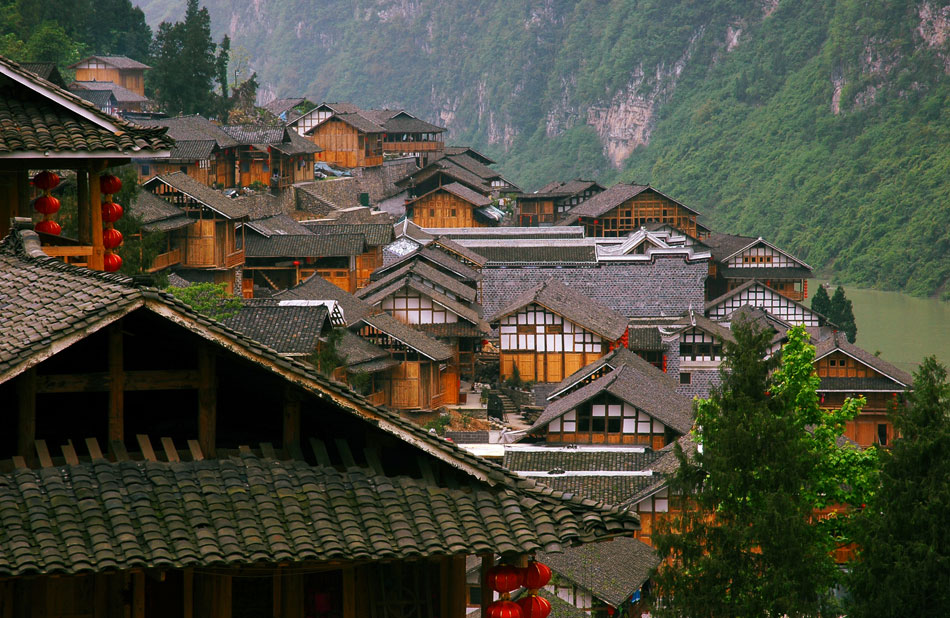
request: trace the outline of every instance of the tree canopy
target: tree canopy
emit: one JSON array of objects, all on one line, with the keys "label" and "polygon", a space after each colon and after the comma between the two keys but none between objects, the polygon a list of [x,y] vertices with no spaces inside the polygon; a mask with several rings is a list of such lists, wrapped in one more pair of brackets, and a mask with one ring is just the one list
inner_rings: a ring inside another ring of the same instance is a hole
[{"label": "tree canopy", "polygon": [[680,466],[670,485],[675,494],[685,498],[681,516],[671,518],[653,538],[660,556],[669,559],[659,567],[655,579],[659,603],[655,615],[677,617],[814,616],[834,606],[829,592],[840,576],[831,555],[836,544],[847,541],[848,515],[837,506],[862,503],[870,488],[875,462],[873,450],[863,451],[838,443],[846,421],[859,413],[861,401],[848,399],[840,411],[821,411],[816,392],[818,380],[813,371],[814,350],[803,327],[790,329],[780,360],[768,356],[772,333],[740,319],[733,324],[736,343],[724,342],[725,359],[722,368],[722,383],[709,398],[696,404],[699,450],[693,459],[688,461],[679,448]]}]

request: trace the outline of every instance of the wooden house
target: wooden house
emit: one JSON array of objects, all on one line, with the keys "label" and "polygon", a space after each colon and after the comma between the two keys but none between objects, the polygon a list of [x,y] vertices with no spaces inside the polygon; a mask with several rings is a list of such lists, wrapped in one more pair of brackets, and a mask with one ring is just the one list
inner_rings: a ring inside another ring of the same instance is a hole
[{"label": "wooden house", "polygon": [[[167,156],[173,144],[162,129],[146,129],[104,113],[86,101],[0,56],[0,87],[3,91],[0,106],[10,118],[17,117],[17,131],[0,137],[0,160],[5,161],[0,177],[0,234],[6,234],[14,217],[34,218],[31,200],[39,195],[39,191],[30,186],[30,178],[39,170],[55,170],[61,174],[65,170],[76,175],[77,209],[77,238],[44,234],[42,240],[49,255],[98,270],[103,270],[105,252],[102,236],[100,177],[106,169],[126,164],[139,157],[158,158]],[[53,214],[53,221],[62,215]]]},{"label": "wooden house", "polygon": [[890,416],[894,409],[905,402],[905,394],[913,387],[913,376],[880,358],[848,342],[842,333],[835,332],[832,336],[816,343],[815,371],[821,380],[818,391],[822,408],[840,408],[846,397],[865,397],[866,403],[857,417],[847,423],[844,435],[862,447],[867,447],[875,444],[885,446],[891,444],[895,436]]},{"label": "wooden house", "polygon": [[340,213],[343,218],[322,219],[305,221],[301,223],[312,233],[318,235],[358,234],[364,237],[364,251],[355,257],[352,274],[352,279],[347,291],[354,292],[370,283],[372,272],[383,266],[383,247],[390,243],[393,237],[393,226],[388,222],[378,222],[374,219],[364,222],[348,223],[346,213]]},{"label": "wooden house", "polygon": [[[383,127],[356,111],[349,113],[335,112],[324,105],[317,108],[325,114],[322,120],[318,120],[311,128],[304,131],[304,135],[322,150],[317,155],[317,161],[322,161],[346,168],[378,166],[382,165],[384,157],[383,137],[386,132]],[[321,117],[320,113],[315,109],[317,119]]]},{"label": "wooden house", "polygon": [[373,110],[381,117],[381,124],[385,131],[383,138],[383,150],[385,156],[398,157],[413,157],[419,166],[425,166],[431,160],[441,157],[444,153],[444,144],[443,137],[446,129],[424,121],[403,110]]},{"label": "wooden house", "polygon": [[668,348],[672,354],[668,355],[665,369],[676,380],[679,392],[690,397],[708,398],[713,388],[721,382],[720,369],[723,359],[723,343],[736,341],[730,329],[690,309],[686,314],[668,326],[662,327],[663,339],[668,342]]},{"label": "wooden house", "polygon": [[746,306],[760,308],[776,319],[789,326],[803,324],[815,339],[822,339],[833,330],[825,317],[813,311],[804,304],[789,298],[763,283],[753,279],[706,303],[705,308],[706,316],[717,322],[728,323],[729,317],[736,311]]},{"label": "wooden house", "polygon": [[111,109],[108,113],[115,115],[126,113],[146,112],[150,105],[150,100],[143,95],[112,82],[90,81],[76,81],[69,84],[68,89],[75,94],[93,103],[103,111]]},{"label": "wooden house", "polygon": [[790,299],[801,302],[808,298],[808,280],[812,275],[811,266],[763,239],[728,234],[714,233],[703,239],[703,244],[709,247],[712,257],[710,264],[710,274],[706,282],[706,296],[710,300],[736,288],[752,279],[756,279]]},{"label": "wooden house", "polygon": [[239,187],[251,186],[257,183],[269,188],[274,192],[281,191],[296,183],[310,182],[314,179],[313,171],[314,157],[320,153],[319,147],[299,136],[296,132],[285,127],[275,127],[255,125],[223,125],[222,129],[237,143],[235,157],[237,164],[236,179]]},{"label": "wooden house", "polygon": [[422,168],[407,175],[394,184],[408,191],[410,199],[424,195],[439,187],[453,183],[458,183],[477,193],[487,196],[500,197],[504,194],[517,193],[520,189],[466,150],[453,155],[447,152],[442,158],[431,160]]},{"label": "wooden house", "polygon": [[75,71],[75,81],[80,82],[110,82],[144,97],[144,73],[152,67],[123,56],[90,56],[68,67],[70,69]]},{"label": "wooden house", "polygon": [[35,232],[16,232],[0,243],[0,398],[7,403],[0,433],[0,509],[4,521],[0,544],[0,615],[5,617],[88,616],[144,618],[158,616],[238,618],[242,616],[366,618],[389,615],[464,617],[466,556],[483,556],[483,570],[499,555],[516,562],[533,553],[635,533],[636,515],[554,493],[476,458],[299,363],[194,311],[164,292],[133,286],[128,279],[64,265],[44,256]]},{"label": "wooden house", "polygon": [[246,208],[235,201],[180,172],[176,172],[165,176],[155,176],[142,186],[145,190],[182,210],[191,221],[187,227],[168,230],[168,250],[156,258],[150,270],[155,270],[174,265],[179,272],[197,271],[209,273],[214,283],[223,283],[229,293],[238,293],[241,288],[239,274],[245,262],[244,231],[236,225],[247,218]]},{"label": "wooden house", "polygon": [[239,143],[215,123],[199,115],[190,115],[170,118],[160,118],[143,121],[147,126],[166,127],[169,136],[175,140],[175,145],[167,161],[144,159],[136,162],[135,166],[141,183],[156,175],[163,175],[179,171],[210,187],[226,188],[236,186],[237,180],[235,173]]},{"label": "wooden house", "polygon": [[547,443],[600,444],[636,444],[659,450],[690,431],[692,424],[691,399],[678,393],[675,380],[625,348],[619,348],[566,378],[552,389],[547,396],[545,409],[528,431],[531,435],[540,435]]},{"label": "wooden house", "polygon": [[500,334],[500,376],[503,381],[511,376],[517,366],[521,379],[536,382],[558,382],[608,353],[627,331],[627,319],[576,291],[551,278],[510,301],[487,320],[493,327],[497,326]]},{"label": "wooden house", "polygon": [[503,213],[491,205],[491,200],[459,183],[454,182],[439,187],[406,203],[407,217],[414,223],[423,228],[479,227],[489,225],[497,225],[503,217]]},{"label": "wooden house", "polygon": [[441,245],[430,244],[418,247],[385,265],[373,272],[371,277],[373,281],[381,279],[412,262],[418,261],[423,262],[463,284],[477,290],[477,299],[478,303],[483,303],[482,288],[482,275],[479,268],[461,260],[451,253],[439,248]]},{"label": "wooden house", "polygon": [[668,223],[680,231],[702,241],[709,231],[697,222],[698,212],[646,185],[619,183],[587,199],[569,211],[556,225],[582,225],[586,235],[592,237],[612,237],[625,236],[650,222]]},{"label": "wooden house", "polygon": [[567,182],[552,182],[533,193],[522,193],[517,196],[518,226],[543,226],[552,225],[570,210],[587,199],[605,190],[603,186],[592,180],[575,179]]}]

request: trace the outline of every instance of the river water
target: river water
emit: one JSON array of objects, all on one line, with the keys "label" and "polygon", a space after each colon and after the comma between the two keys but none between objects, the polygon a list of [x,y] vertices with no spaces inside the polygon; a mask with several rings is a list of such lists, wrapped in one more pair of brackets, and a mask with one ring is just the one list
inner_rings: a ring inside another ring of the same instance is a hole
[{"label": "river water", "polygon": [[[950,367],[950,302],[937,299],[913,297],[902,293],[856,288],[845,286],[846,297],[852,301],[858,329],[856,345],[872,353],[879,351],[882,358],[905,371],[912,372],[924,357],[934,355],[946,366]],[[810,280],[809,285],[809,298],[805,303],[810,306],[811,298],[818,285],[826,281]],[[833,286],[828,291],[830,296],[835,291]]]}]

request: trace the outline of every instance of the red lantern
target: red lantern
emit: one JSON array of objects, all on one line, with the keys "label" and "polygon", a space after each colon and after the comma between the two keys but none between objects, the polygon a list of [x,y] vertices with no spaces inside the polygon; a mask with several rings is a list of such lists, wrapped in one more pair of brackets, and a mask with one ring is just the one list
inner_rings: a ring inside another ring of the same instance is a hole
[{"label": "red lantern", "polygon": [[608,617],[609,616],[614,616],[616,611],[614,607],[608,605],[607,610]]},{"label": "red lantern", "polygon": [[118,271],[122,264],[122,259],[119,255],[114,253],[109,252],[104,255],[104,270],[107,272],[113,272]]},{"label": "red lantern", "polygon": [[32,181],[33,185],[40,189],[45,191],[50,190],[58,186],[60,179],[57,174],[47,171],[42,171],[35,175]]},{"label": "red lantern", "polygon": [[524,570],[524,584],[526,588],[533,589],[539,589],[547,585],[551,578],[552,573],[550,568],[545,564],[532,560]]},{"label": "red lantern", "polygon": [[113,249],[122,244],[123,237],[120,231],[114,228],[105,228],[103,231],[103,246],[107,249]]},{"label": "red lantern", "polygon": [[48,195],[44,195],[37,198],[34,202],[34,209],[41,214],[48,215],[56,213],[60,210],[60,201],[55,197]]},{"label": "red lantern", "polygon": [[487,618],[525,618],[522,609],[517,603],[510,601],[503,600],[497,601],[488,606],[487,611]]},{"label": "red lantern", "polygon": [[59,235],[61,232],[61,226],[56,221],[50,220],[44,220],[37,223],[34,228],[36,232],[39,232],[52,235]]},{"label": "red lantern", "polygon": [[552,609],[550,602],[545,598],[535,595],[530,595],[522,598],[517,601],[518,605],[521,607],[524,618],[546,618],[550,613]]},{"label": "red lantern", "polygon": [[101,205],[102,222],[113,223],[123,216],[123,208],[119,204],[112,202],[106,202]]},{"label": "red lantern", "polygon": [[298,260],[294,260],[293,263],[294,266],[296,267],[300,266],[300,261]]},{"label": "red lantern", "polygon": [[488,570],[487,577],[487,583],[490,588],[500,593],[507,593],[516,590],[522,586],[523,578],[523,574],[522,570],[511,565],[498,565]]},{"label": "red lantern", "polygon": [[107,174],[100,177],[100,189],[102,193],[110,195],[118,193],[121,189],[122,185],[121,181],[117,176]]}]

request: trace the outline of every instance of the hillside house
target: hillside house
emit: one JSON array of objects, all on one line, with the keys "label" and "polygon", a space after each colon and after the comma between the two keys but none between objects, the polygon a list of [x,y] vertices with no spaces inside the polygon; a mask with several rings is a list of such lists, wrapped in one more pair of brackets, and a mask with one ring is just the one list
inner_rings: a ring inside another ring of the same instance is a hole
[{"label": "hillside house", "polygon": [[478,156],[474,156],[469,150],[453,149],[440,158],[432,160],[418,170],[397,181],[395,185],[408,191],[410,199],[427,194],[439,187],[453,183],[458,183],[477,193],[498,198],[503,194],[520,192],[519,188],[508,181],[499,173],[489,167]]},{"label": "hillside house", "polygon": [[134,113],[147,111],[151,101],[143,95],[130,90],[112,82],[88,81],[76,81],[69,84],[68,89],[78,96],[91,102],[101,110],[112,115],[120,115],[126,113]]},{"label": "hillside house", "polygon": [[444,153],[444,146],[443,135],[447,129],[424,121],[403,110],[376,110],[383,118],[381,124],[385,131],[383,138],[383,146],[384,156],[391,157],[412,157],[420,167],[427,165],[429,161],[441,157]]},{"label": "hillside house", "polygon": [[253,125],[223,125],[221,129],[237,143],[235,157],[237,165],[236,178],[239,187],[251,186],[257,183],[269,188],[274,192],[281,191],[296,183],[313,181],[314,158],[320,151],[319,147],[299,136],[296,132],[285,127],[273,127]]},{"label": "hillside house", "polygon": [[341,218],[309,220],[301,222],[303,226],[312,233],[318,235],[329,235],[354,234],[363,236],[364,242],[364,251],[356,256],[351,273],[351,280],[347,286],[340,286],[352,293],[370,283],[372,273],[383,265],[383,247],[391,242],[393,235],[393,226],[387,221],[377,223],[375,219],[364,222],[347,223],[348,217]]},{"label": "hillside house", "polygon": [[707,299],[716,298],[738,287],[752,279],[756,279],[790,299],[801,302],[808,297],[808,280],[813,274],[809,265],[760,237],[756,238],[720,233],[713,233],[703,239],[702,243],[708,247],[712,256],[710,264],[710,274],[706,282]]},{"label": "hillside house", "polygon": [[209,187],[215,185],[220,188],[233,187],[237,184],[235,173],[239,143],[215,123],[199,115],[191,115],[171,118],[160,118],[143,121],[146,126],[166,127],[170,137],[175,140],[175,146],[167,161],[142,159],[135,164],[141,183],[156,175],[165,175],[179,170]]},{"label": "hillside house", "polygon": [[144,73],[152,67],[123,56],[90,56],[68,67],[70,69],[75,71],[75,80],[80,83],[87,82],[108,82],[144,97]]},{"label": "hillside house", "polygon": [[[384,156],[383,140],[386,130],[375,121],[362,114],[358,108],[333,104],[343,111],[337,111],[324,103],[298,120],[303,135],[319,147],[321,151],[317,156],[317,160],[346,168],[378,166],[383,164]],[[305,128],[309,123],[313,123],[310,128]]]},{"label": "hillside house", "polygon": [[523,226],[543,226],[552,225],[574,207],[589,198],[605,190],[603,186],[596,182],[589,180],[577,179],[566,182],[552,182],[533,193],[522,193],[517,195],[518,213],[517,217],[518,225]]},{"label": "hillside house", "polygon": [[490,199],[457,182],[453,182],[436,188],[425,194],[410,200],[406,204],[407,217],[415,224],[423,228],[474,227],[499,224],[505,213],[493,207]]}]

